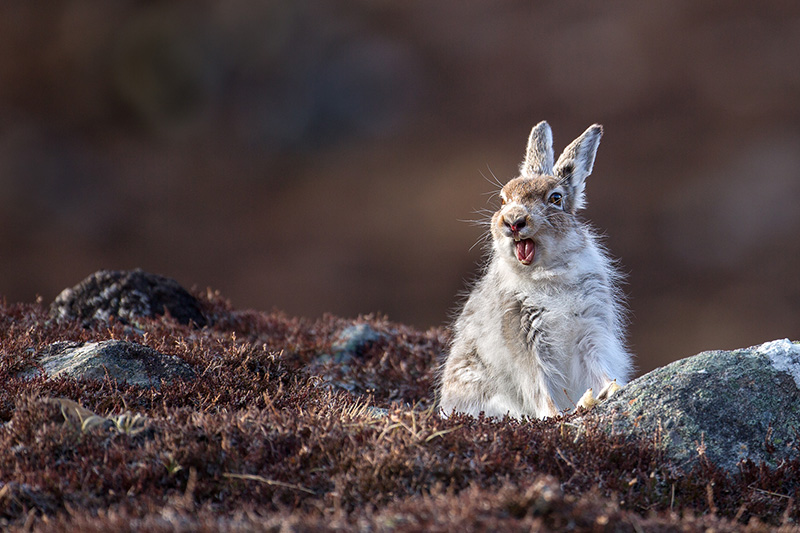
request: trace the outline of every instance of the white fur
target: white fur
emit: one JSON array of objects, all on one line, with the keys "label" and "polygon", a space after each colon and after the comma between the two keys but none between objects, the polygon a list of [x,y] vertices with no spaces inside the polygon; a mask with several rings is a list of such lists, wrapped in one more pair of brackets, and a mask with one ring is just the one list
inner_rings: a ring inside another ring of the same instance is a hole
[{"label": "white fur", "polygon": [[[591,229],[577,218],[576,212],[584,203],[584,181],[591,172],[602,129],[596,124],[568,146],[553,167],[552,136],[545,121],[532,130],[521,177],[509,182],[501,192],[505,204],[492,216],[492,246],[486,271],[472,291],[454,327],[454,338],[443,368],[440,407],[445,416],[454,411],[477,415],[482,412],[489,416],[546,417],[574,407],[588,387],[599,391],[615,379],[620,386],[627,382],[632,369],[631,357],[625,348],[623,310],[616,284],[619,276]],[[515,254],[515,239],[532,239],[537,247],[533,263],[524,265]],[[565,197],[561,206],[549,204],[548,197],[558,191]],[[513,234],[509,224],[524,217],[524,228]],[[555,176],[541,173],[550,166]]]}]

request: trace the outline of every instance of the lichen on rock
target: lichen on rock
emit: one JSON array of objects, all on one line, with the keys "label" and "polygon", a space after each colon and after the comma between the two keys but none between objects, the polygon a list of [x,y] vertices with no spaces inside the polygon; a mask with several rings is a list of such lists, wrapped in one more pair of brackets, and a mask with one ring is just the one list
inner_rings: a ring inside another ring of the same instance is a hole
[{"label": "lichen on rock", "polygon": [[167,313],[181,324],[193,323],[199,327],[207,326],[207,320],[202,311],[199,301],[173,279],[136,269],[131,271],[117,271],[101,270],[89,276],[77,285],[61,292],[50,306],[50,316],[60,321],[80,320],[85,326],[97,321],[108,322],[111,317],[124,323],[135,323],[136,319],[142,317],[157,317]]},{"label": "lichen on rock", "polygon": [[[177,357],[163,354],[149,347],[133,342],[117,340],[109,340],[100,342],[76,342],[66,341],[53,343],[43,350],[36,358],[47,376],[51,378],[62,376],[101,380],[107,378],[140,386],[158,388],[162,382],[171,382],[176,379],[191,379],[196,375],[191,366]],[[36,371],[27,371],[25,375],[29,377],[35,375]]]},{"label": "lichen on rock", "polygon": [[774,467],[783,460],[800,456],[800,346],[784,339],[745,349],[729,351],[709,351],[677,361],[635,379],[610,400],[598,406],[590,416],[602,418],[613,433],[633,434],[654,440],[668,458],[681,468],[690,468],[704,455],[718,466],[730,472],[736,471],[739,462],[747,458],[755,463],[764,462]]}]

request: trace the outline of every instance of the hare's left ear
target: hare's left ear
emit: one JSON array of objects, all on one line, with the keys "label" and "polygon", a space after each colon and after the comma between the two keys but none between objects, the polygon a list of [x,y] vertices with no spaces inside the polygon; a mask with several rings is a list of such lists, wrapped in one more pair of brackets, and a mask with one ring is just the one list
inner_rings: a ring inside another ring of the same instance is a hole
[{"label": "hare's left ear", "polygon": [[550,126],[546,121],[542,121],[533,128],[529,137],[525,159],[521,166],[520,170],[521,176],[530,176],[538,174],[552,174],[554,157],[552,132]]},{"label": "hare's left ear", "polygon": [[585,198],[584,191],[586,178],[591,174],[596,154],[603,131],[602,126],[597,123],[588,128],[585,132],[564,149],[554,166],[554,175],[562,180],[564,185],[568,190],[573,199],[574,210],[581,209],[585,204]]}]

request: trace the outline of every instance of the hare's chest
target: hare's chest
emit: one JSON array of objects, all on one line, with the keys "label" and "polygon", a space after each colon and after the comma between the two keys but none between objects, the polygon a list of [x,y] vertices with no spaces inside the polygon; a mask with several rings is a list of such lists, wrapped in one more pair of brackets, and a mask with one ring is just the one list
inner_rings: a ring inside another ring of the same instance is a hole
[{"label": "hare's chest", "polygon": [[529,296],[519,299],[519,307],[522,320],[529,321],[533,324],[548,328],[556,328],[561,324],[568,322],[580,315],[580,303],[569,291],[559,291],[555,294],[549,293]]},{"label": "hare's chest", "polygon": [[501,325],[503,336],[512,353],[518,353],[528,359],[532,357],[551,367],[561,367],[567,363],[582,329],[582,311],[580,306],[574,305],[574,300],[563,295],[543,295],[513,300],[508,303]]}]

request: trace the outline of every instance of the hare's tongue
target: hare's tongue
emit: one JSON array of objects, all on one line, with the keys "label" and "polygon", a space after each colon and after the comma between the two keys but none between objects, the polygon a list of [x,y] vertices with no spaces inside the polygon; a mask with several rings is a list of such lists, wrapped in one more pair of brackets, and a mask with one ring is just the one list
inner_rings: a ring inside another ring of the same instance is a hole
[{"label": "hare's tongue", "polygon": [[534,242],[530,239],[524,239],[516,243],[516,254],[517,258],[522,264],[527,265],[531,264],[533,260],[535,253],[535,246]]}]

